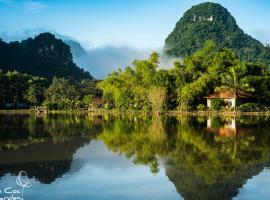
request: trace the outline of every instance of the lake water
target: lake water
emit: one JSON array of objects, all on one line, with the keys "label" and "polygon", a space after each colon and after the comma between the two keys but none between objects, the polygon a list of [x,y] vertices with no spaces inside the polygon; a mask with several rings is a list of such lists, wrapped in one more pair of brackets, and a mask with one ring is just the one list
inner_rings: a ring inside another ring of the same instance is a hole
[{"label": "lake water", "polygon": [[253,116],[237,117],[164,117],[95,115],[74,115],[52,114],[45,116],[21,115],[0,115],[0,200],[10,197],[27,200],[71,200],[75,199],[100,200],[126,200],[172,200],[177,199],[198,200],[256,199],[265,200],[270,198],[270,117],[257,117]]}]

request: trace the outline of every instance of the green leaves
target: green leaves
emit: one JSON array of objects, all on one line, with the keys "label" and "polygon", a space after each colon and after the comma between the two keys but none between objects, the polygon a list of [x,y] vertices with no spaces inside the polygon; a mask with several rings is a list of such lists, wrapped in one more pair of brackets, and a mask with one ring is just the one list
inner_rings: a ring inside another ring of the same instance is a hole
[{"label": "green leaves", "polygon": [[265,46],[257,40],[246,34],[238,26],[234,18],[227,9],[218,4],[209,2],[197,5],[186,11],[182,18],[178,21],[174,29],[166,39],[165,42],[165,51],[169,56],[183,57],[191,55],[201,49],[207,40],[213,40],[216,44],[216,49],[221,50],[227,48],[233,49],[236,54],[241,60],[250,61],[258,61],[269,64],[270,62],[270,48]]},{"label": "green leaves", "polygon": [[226,49],[218,50],[213,41],[207,41],[203,47],[192,55],[184,58],[183,62],[177,61],[172,68],[168,70],[162,69],[158,69],[159,65],[158,54],[154,52],[147,60],[135,60],[132,68],[128,67],[123,71],[120,70],[111,74],[103,81],[98,84],[99,88],[103,91],[103,95],[108,99],[107,102],[111,105],[115,105],[115,108],[126,110],[130,109],[135,110],[146,110],[151,109],[156,111],[162,109],[165,101],[165,108],[173,109],[178,106],[182,110],[196,109],[197,105],[206,103],[203,97],[217,90],[227,90],[235,92],[246,92],[269,99],[270,95],[270,84],[269,73],[264,65],[258,63],[244,62],[239,60],[231,49]]},{"label": "green leaves", "polygon": [[0,68],[1,68],[7,71],[10,70],[17,70],[21,72],[26,73],[30,75],[44,77],[50,80],[52,80],[54,76],[61,77],[69,78],[71,77],[76,80],[89,79],[93,79],[89,72],[86,72],[75,64],[72,59],[72,54],[70,50],[70,47],[61,40],[56,38],[53,34],[47,33],[42,33],[34,38],[29,38],[20,42],[16,42],[6,43],[2,41],[0,43]]},{"label": "green leaves", "polygon": [[112,104],[118,109],[122,109],[126,110],[130,109],[135,110],[147,110],[151,108],[155,110],[159,110],[163,108],[166,96],[166,92],[171,85],[170,78],[170,74],[165,70],[157,70],[159,62],[159,55],[154,51],[147,60],[135,60],[133,64],[133,68],[128,67],[123,71],[114,72],[108,76],[105,80],[99,83],[98,86],[103,92],[103,96],[107,96],[107,103]]},{"label": "green leaves", "polygon": [[41,103],[44,99],[44,92],[45,88],[47,85],[47,80],[43,78],[31,76],[29,75],[20,73],[16,71],[10,71],[4,74],[1,70],[0,72],[0,104],[13,103],[17,104],[20,103],[30,103],[30,105],[36,105]]},{"label": "green leaves", "polygon": [[255,88],[250,85],[249,80],[247,77],[248,73],[249,74],[247,66],[246,67],[245,63],[239,61],[237,65],[229,67],[226,72],[221,75],[221,86],[215,88],[217,89],[214,90],[219,91],[232,91],[236,93],[247,92],[254,92],[255,90]]}]

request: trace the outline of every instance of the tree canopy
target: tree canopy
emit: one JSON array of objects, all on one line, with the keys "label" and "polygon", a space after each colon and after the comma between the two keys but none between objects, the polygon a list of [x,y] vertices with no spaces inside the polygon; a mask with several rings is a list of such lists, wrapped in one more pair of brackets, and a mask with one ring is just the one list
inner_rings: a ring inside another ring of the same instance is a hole
[{"label": "tree canopy", "polygon": [[[157,106],[161,111],[161,107],[167,109],[172,109],[177,107],[183,110],[195,109],[199,104],[204,103],[203,97],[217,90],[228,90],[234,92],[246,92],[255,97],[259,97],[265,103],[269,103],[269,92],[270,88],[269,79],[269,72],[266,65],[256,62],[252,62],[240,61],[232,49],[218,49],[214,41],[206,41],[203,47],[191,55],[186,57],[181,61],[175,62],[173,66],[167,70],[160,68],[159,61],[159,57],[157,53],[153,53],[147,60],[135,60],[132,67],[128,67],[125,69],[116,71],[108,75],[106,79],[97,85],[103,92],[104,99],[107,104],[118,109],[126,110],[130,109],[135,110],[157,110]],[[160,102],[152,102],[154,99],[165,99]],[[164,106],[161,106],[161,102],[164,102]]]},{"label": "tree canopy", "polygon": [[173,56],[182,57],[193,54],[195,52],[200,49],[207,40],[211,40],[215,41],[218,49],[228,48],[232,49],[241,60],[252,61],[260,61],[269,64],[270,56],[270,52],[269,47],[265,47],[261,42],[244,33],[244,31],[240,29],[235,20],[228,10],[219,4],[207,2],[194,6],[184,13],[183,17],[177,23],[174,29],[165,41],[165,50],[169,56]]},{"label": "tree canopy", "polygon": [[72,78],[76,80],[88,79],[92,79],[92,76],[87,72],[80,68],[73,62],[70,47],[61,40],[56,38],[53,34],[49,33],[42,33],[34,38],[30,38],[22,41],[23,42],[13,42],[7,43],[1,40],[0,41],[0,69],[7,71],[11,71],[15,70],[20,72],[35,76],[43,77],[51,80],[54,76],[59,77]]}]

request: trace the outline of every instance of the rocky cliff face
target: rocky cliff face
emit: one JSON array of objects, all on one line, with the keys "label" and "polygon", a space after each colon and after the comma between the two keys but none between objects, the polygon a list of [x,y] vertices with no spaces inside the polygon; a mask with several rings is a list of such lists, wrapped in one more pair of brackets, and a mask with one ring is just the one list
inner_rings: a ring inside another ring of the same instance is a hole
[{"label": "rocky cliff face", "polygon": [[79,68],[73,61],[71,52],[70,47],[61,40],[56,38],[53,34],[47,33],[42,33],[34,38],[30,38],[21,42],[16,42],[6,43],[2,41],[0,43],[0,68],[4,70],[16,70],[21,72],[43,77],[51,79],[55,76],[60,77],[73,78],[78,80],[83,79],[92,78],[90,74]]},{"label": "rocky cliff face", "polygon": [[175,56],[186,56],[191,54],[200,49],[207,40],[213,40],[219,48],[232,48],[240,59],[251,61],[265,61],[269,62],[270,58],[270,49],[265,47],[262,43],[248,35],[238,26],[234,18],[227,9],[216,3],[204,3],[192,7],[192,8],[185,12],[183,16],[177,24],[175,28],[165,41],[165,51],[168,55]]}]

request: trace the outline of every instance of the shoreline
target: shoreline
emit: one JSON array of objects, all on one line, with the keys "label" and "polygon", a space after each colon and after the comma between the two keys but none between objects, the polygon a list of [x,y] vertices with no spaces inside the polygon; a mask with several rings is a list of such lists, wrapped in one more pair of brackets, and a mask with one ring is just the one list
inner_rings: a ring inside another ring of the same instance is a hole
[{"label": "shoreline", "polygon": [[[85,110],[52,110],[47,112],[49,113],[47,114],[104,114],[125,115],[137,115],[137,114],[141,115],[145,115],[170,116],[185,116],[189,115],[194,116],[207,116],[211,115],[218,116],[270,116],[270,111],[260,112],[240,112],[218,111],[166,111],[158,112],[136,111],[130,111],[108,110],[102,110],[90,111],[92,112]],[[44,115],[48,115],[45,113],[38,113],[33,109],[15,109],[13,110],[0,110],[0,114],[31,114]]]}]

